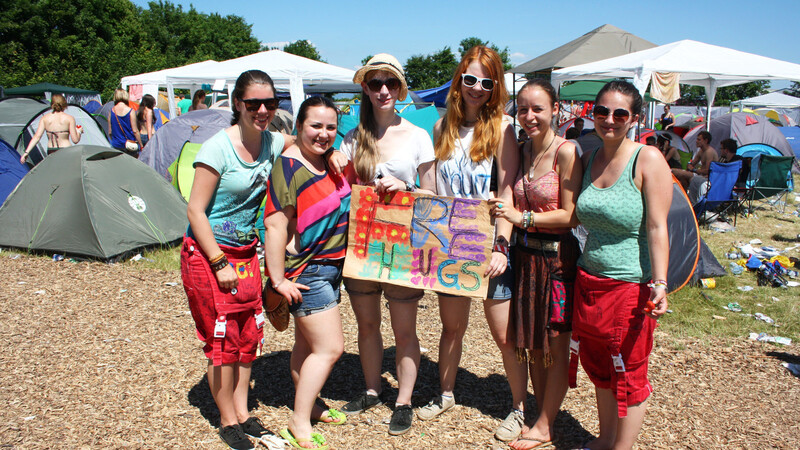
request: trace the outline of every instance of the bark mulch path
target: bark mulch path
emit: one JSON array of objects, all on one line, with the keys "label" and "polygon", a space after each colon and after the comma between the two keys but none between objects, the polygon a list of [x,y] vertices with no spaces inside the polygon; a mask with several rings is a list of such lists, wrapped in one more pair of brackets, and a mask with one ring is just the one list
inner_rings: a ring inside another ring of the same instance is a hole
[{"label": "bark mulch path", "polygon": [[[119,264],[57,262],[3,251],[0,257],[0,340],[3,346],[0,352],[0,448],[224,448],[215,431],[218,416],[205,377],[206,365],[180,282],[180,272],[141,271]],[[658,331],[650,372],[655,389],[638,448],[797,448],[800,444],[800,381],[779,363],[800,361],[796,347],[780,347],[739,339],[678,339]],[[394,438],[386,433],[390,411],[385,405],[353,418],[344,427],[318,426],[334,449],[509,448],[492,437],[493,431],[510,409],[510,397],[499,354],[489,333],[480,303],[474,302],[455,394],[459,405],[431,423],[416,421],[410,433]],[[293,390],[288,367],[293,334],[291,329],[283,333],[267,330],[267,355],[255,361],[250,401],[252,412],[276,433],[289,419]],[[585,374],[579,373],[579,388],[569,391],[557,423],[557,448],[575,448],[598,431],[593,389]],[[356,324],[345,294],[341,307],[347,348],[321,394],[331,406],[341,406],[363,388],[356,342]],[[422,406],[437,390],[438,306],[433,295],[428,294],[420,304],[418,330],[423,353],[414,406]],[[384,381],[390,395],[395,391],[393,339],[384,308]]]}]

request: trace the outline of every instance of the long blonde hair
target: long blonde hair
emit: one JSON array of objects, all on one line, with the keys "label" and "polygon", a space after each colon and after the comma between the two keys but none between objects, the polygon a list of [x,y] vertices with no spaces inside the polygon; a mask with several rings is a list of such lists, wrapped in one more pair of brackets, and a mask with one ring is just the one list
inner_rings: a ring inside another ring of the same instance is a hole
[{"label": "long blonde hair", "polygon": [[360,119],[354,136],[357,142],[357,145],[353,159],[354,167],[359,180],[365,183],[371,182],[375,176],[375,170],[380,158],[378,146],[377,127],[377,122],[374,115],[374,109],[368,93],[362,88],[362,100],[360,108]]},{"label": "long blonde hair", "polygon": [[468,66],[475,60],[479,61],[495,82],[490,98],[481,108],[478,113],[478,121],[475,126],[473,139],[470,149],[470,157],[472,161],[478,162],[493,156],[502,139],[502,123],[504,108],[508,98],[505,85],[502,60],[496,51],[484,46],[475,46],[466,53],[455,71],[447,97],[447,109],[442,122],[441,131],[435,143],[435,155],[438,160],[449,160],[459,135],[459,128],[465,117],[463,101],[461,90],[462,84],[462,74],[466,72]]}]

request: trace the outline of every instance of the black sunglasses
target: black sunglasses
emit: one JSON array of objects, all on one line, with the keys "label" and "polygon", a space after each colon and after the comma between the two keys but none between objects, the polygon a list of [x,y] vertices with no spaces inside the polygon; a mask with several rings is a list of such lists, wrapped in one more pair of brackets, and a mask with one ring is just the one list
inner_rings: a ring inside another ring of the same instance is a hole
[{"label": "black sunglasses", "polygon": [[267,110],[273,111],[278,109],[279,104],[279,100],[276,98],[267,98],[265,99],[242,99],[242,101],[245,105],[246,110],[252,112],[257,112],[263,104]]},{"label": "black sunglasses", "polygon": [[487,78],[479,78],[473,75],[467,74],[462,74],[462,83],[467,87],[473,87],[476,83],[480,82],[480,86],[482,90],[488,91],[492,91],[494,87],[494,80]]},{"label": "black sunglasses", "polygon": [[615,122],[620,123],[627,121],[630,118],[631,114],[629,111],[621,108],[614,110],[612,114],[608,107],[600,105],[595,105],[593,111],[593,115],[596,120],[605,120],[611,113]]},{"label": "black sunglasses", "polygon": [[379,92],[384,85],[386,86],[388,90],[395,90],[399,89],[401,85],[401,81],[397,78],[389,78],[385,80],[377,79],[372,79],[366,83],[369,89],[374,92]]}]

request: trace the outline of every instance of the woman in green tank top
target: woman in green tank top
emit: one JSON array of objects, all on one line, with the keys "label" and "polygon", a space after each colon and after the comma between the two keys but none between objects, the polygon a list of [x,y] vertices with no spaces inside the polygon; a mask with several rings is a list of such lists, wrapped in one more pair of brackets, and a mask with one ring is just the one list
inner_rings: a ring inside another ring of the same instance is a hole
[{"label": "woman in green tank top", "polygon": [[[595,128],[604,145],[595,152],[583,154],[584,172],[583,186],[576,205],[577,216],[588,232],[586,246],[579,262],[579,273],[576,285],[573,327],[573,350],[580,348],[580,361],[596,388],[600,428],[600,435],[586,446],[593,449],[632,448],[641,428],[652,388],[647,379],[647,363],[656,319],[665,313],[667,308],[666,285],[669,246],[667,230],[667,218],[672,196],[672,183],[669,167],[657,148],[639,145],[627,138],[628,132],[637,121],[642,107],[641,96],[634,86],[624,81],[615,81],[606,85],[598,94],[594,108]],[[570,369],[577,371],[577,358]]]}]

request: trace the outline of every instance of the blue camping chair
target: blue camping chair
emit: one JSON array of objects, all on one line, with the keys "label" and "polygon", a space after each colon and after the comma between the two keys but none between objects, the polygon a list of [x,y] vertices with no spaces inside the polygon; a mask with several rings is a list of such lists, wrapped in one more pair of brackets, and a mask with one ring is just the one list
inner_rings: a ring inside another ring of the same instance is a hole
[{"label": "blue camping chair", "polygon": [[[738,179],[742,165],[742,161],[738,160],[730,163],[723,163],[713,162],[710,164],[709,177],[709,188],[705,195],[699,199],[693,207],[698,222],[709,222],[713,219],[726,212],[729,208],[734,207],[738,204],[738,198],[733,194],[733,190]],[[711,211],[715,213],[706,219],[705,215],[706,211]],[[736,215],[734,215],[734,227],[736,222]]]}]

